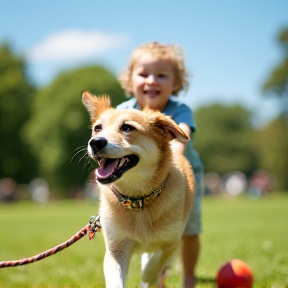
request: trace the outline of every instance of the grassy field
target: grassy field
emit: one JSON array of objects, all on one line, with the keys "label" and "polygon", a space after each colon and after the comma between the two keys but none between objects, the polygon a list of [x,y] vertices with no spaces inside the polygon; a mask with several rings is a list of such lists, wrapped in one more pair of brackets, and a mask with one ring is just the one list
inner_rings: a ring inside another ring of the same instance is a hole
[{"label": "grassy field", "polygon": [[[254,201],[245,197],[236,199],[214,198],[203,198],[203,220],[202,249],[197,271],[198,282],[197,287],[202,288],[216,287],[214,280],[218,267],[223,263],[234,258],[242,259],[252,268],[255,278],[254,287],[288,287],[288,194],[273,194]],[[13,260],[37,254],[66,240],[88,223],[90,215],[97,215],[97,203],[61,201],[42,205],[31,203],[22,203],[0,204],[0,261],[7,260]],[[43,288],[90,287],[105,287],[103,277],[102,266],[104,247],[102,233],[99,233],[92,242],[85,237],[69,248],[42,261],[20,267],[0,269],[0,288],[11,287],[39,287]],[[140,268],[138,255],[132,258],[127,288],[139,287]],[[176,259],[173,269],[168,274],[168,287],[181,287],[181,268],[180,261]]]}]

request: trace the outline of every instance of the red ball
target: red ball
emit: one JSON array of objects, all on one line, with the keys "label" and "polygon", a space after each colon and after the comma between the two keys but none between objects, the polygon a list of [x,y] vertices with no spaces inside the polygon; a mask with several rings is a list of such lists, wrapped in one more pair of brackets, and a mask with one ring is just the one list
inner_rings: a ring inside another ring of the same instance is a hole
[{"label": "red ball", "polygon": [[244,262],[238,259],[234,259],[222,265],[219,269],[217,273],[217,280],[218,288],[252,288],[253,284],[253,276],[251,268]]}]

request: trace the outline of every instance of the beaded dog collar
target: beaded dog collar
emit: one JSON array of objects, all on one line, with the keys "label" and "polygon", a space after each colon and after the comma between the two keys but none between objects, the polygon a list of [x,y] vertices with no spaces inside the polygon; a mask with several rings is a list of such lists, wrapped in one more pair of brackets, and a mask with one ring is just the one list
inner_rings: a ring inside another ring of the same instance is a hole
[{"label": "beaded dog collar", "polygon": [[139,197],[130,197],[123,195],[117,191],[115,187],[111,184],[111,189],[114,194],[117,198],[119,202],[124,208],[129,209],[139,210],[142,209],[145,204],[148,204],[158,197],[159,197],[162,191],[162,190],[166,183],[168,179],[167,175],[166,177],[162,183],[159,188],[155,189],[152,193],[147,196]]}]

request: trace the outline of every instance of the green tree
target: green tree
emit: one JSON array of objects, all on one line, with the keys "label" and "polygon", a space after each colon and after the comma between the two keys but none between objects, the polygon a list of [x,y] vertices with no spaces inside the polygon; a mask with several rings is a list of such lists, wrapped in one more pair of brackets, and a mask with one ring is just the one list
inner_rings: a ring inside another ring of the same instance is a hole
[{"label": "green tree", "polygon": [[83,186],[87,178],[88,172],[85,166],[88,160],[84,156],[88,139],[91,133],[89,126],[90,122],[88,114],[86,110],[82,104],[81,97],[83,91],[88,90],[95,95],[104,94],[110,95],[114,106],[122,102],[125,98],[124,94],[115,76],[102,67],[96,66],[91,66],[77,69],[73,71],[62,72],[52,84],[40,90],[35,96],[33,101],[32,116],[25,129],[27,140],[39,162],[40,176],[47,179],[52,188],[63,194],[69,195],[71,189]]},{"label": "green tree", "polygon": [[281,30],[278,36],[278,43],[283,53],[282,61],[273,69],[268,77],[265,82],[262,88],[265,95],[274,96],[278,97],[281,101],[280,102],[281,111],[288,122],[288,28]]},{"label": "green tree", "polygon": [[271,174],[275,180],[274,185],[276,189],[286,190],[287,192],[288,186],[288,128],[286,123],[283,118],[279,118],[274,120],[266,126],[260,129],[256,136],[257,150],[258,160],[259,164],[259,168],[265,170]]},{"label": "green tree", "polygon": [[29,148],[23,140],[21,133],[22,127],[29,117],[30,111],[30,103],[32,95],[36,89],[34,87],[30,82],[27,76],[25,59],[23,57],[15,55],[10,47],[7,43],[3,43],[0,47],[0,99],[1,97],[0,106],[0,177],[12,177],[18,182],[23,183],[27,183],[34,178],[37,173],[36,164],[35,160],[30,152]]},{"label": "green tree", "polygon": [[251,139],[253,138],[253,129],[250,123],[250,112],[239,105],[230,106],[223,106],[219,104],[215,104],[200,108],[195,111],[195,118],[197,125],[197,131],[195,135],[195,145],[202,159],[206,172],[216,171],[222,175],[232,171],[241,171],[249,176],[251,172],[255,170],[256,161],[255,160],[254,145]]}]

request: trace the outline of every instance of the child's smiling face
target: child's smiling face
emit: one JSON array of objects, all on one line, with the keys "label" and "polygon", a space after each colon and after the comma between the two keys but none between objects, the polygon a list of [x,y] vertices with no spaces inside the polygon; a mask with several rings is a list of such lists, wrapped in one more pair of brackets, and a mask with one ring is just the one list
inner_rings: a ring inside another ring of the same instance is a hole
[{"label": "child's smiling face", "polygon": [[169,99],[170,95],[172,95],[175,84],[175,77],[172,64],[170,60],[162,59],[149,53],[145,53],[138,58],[134,65],[133,70],[131,77],[132,85],[132,90],[133,94],[136,98],[141,108],[145,107],[147,105],[152,109],[156,109],[162,111],[166,106]]}]

